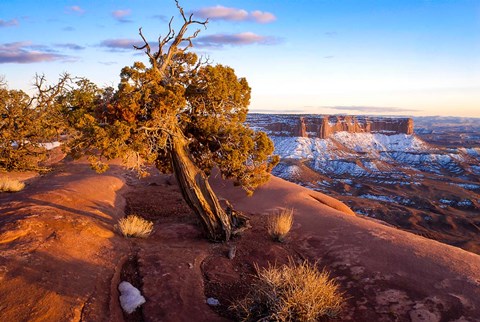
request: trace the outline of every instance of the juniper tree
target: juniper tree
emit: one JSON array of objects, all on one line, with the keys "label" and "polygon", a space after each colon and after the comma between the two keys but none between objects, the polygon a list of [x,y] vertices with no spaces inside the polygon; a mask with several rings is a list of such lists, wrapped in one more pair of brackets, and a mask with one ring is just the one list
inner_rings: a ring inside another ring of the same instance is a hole
[{"label": "juniper tree", "polygon": [[[197,21],[187,16],[176,1],[183,22],[178,32],[174,31],[171,18],[167,35],[159,39],[158,46],[154,52],[140,29],[139,33],[145,44],[135,49],[144,51],[149,59],[149,67],[139,61],[121,70],[119,88],[114,92],[95,93],[96,89],[84,82],[64,103],[72,124],[80,135],[70,144],[74,153],[90,152],[95,157],[91,159],[97,169],[105,169],[100,160],[103,156],[108,159],[120,157],[141,172],[143,163],[153,164],[162,171],[173,171],[185,200],[199,218],[209,239],[216,241],[227,241],[242,222],[236,216],[236,212],[222,208],[208,181],[208,176],[214,167],[218,168],[224,177],[232,179],[250,193],[259,185],[268,180],[270,170],[279,160],[272,156],[274,145],[265,133],[254,131],[245,124],[251,90],[245,78],[238,78],[232,68],[221,65],[212,65],[198,58],[196,54],[188,51],[200,30],[187,34],[192,25],[204,27],[209,21]],[[78,95],[89,99],[79,102]],[[72,114],[79,110],[83,111],[72,118]]]},{"label": "juniper tree", "polygon": [[45,159],[47,152],[43,143],[49,142],[57,138],[64,127],[58,112],[57,98],[66,88],[70,80],[69,75],[62,75],[57,83],[53,85],[47,85],[44,76],[38,74],[35,78],[35,92],[32,97],[20,90],[9,90],[4,79],[0,79],[0,168],[7,170],[39,170],[39,163]]}]

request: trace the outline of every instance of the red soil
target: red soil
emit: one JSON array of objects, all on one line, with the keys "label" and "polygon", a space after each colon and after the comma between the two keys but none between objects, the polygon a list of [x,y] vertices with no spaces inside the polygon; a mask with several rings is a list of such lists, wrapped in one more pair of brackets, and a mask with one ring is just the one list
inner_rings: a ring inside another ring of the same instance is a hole
[{"label": "red soil", "polygon": [[[472,321],[480,318],[480,256],[355,216],[339,201],[276,178],[249,197],[229,183],[216,178],[212,180],[217,193],[251,218],[253,228],[224,244],[213,244],[204,239],[195,218],[182,199],[172,177],[154,173],[145,179],[137,179],[116,164],[104,175],[95,174],[84,162],[66,162],[59,165],[52,173],[31,179],[24,191],[13,194],[0,193],[0,321],[221,321],[235,319],[228,307],[231,301],[246,294],[253,279],[254,264],[285,263],[289,258],[319,261],[319,268],[327,268],[338,281],[348,300],[338,320],[365,321]],[[268,238],[265,227],[266,215],[281,207],[295,208],[294,227],[286,242],[279,245]],[[129,213],[136,213],[156,222],[153,234],[145,240],[122,238],[114,227],[118,219]],[[140,289],[147,302],[131,316],[124,315],[119,307],[117,285],[125,278]],[[209,296],[220,300],[220,306],[211,309],[205,302]],[[236,257],[228,259],[228,250],[236,246]]]}]

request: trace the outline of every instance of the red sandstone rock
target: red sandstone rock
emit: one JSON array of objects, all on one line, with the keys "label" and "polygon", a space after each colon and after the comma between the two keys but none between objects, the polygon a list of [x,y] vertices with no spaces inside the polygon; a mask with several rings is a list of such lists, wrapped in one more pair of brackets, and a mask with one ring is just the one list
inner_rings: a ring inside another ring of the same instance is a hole
[{"label": "red sandstone rock", "polygon": [[[277,115],[278,117],[275,122],[263,122],[258,127],[268,131],[273,135],[278,136],[314,137],[324,139],[337,132],[344,131],[352,133],[370,133],[395,134],[405,134],[409,135],[413,134],[413,119],[409,118],[392,118],[380,117],[358,116],[343,116],[321,115],[307,115],[303,116],[295,115]],[[257,126],[253,117],[250,121],[253,125]]]}]

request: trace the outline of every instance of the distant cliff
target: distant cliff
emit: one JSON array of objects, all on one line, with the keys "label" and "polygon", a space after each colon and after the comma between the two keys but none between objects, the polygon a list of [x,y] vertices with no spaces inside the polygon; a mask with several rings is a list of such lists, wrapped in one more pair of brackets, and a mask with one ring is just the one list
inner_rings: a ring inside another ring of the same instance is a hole
[{"label": "distant cliff", "polygon": [[394,118],[380,117],[358,116],[307,115],[264,114],[249,114],[247,120],[253,128],[266,131],[271,135],[278,136],[313,137],[324,139],[334,133],[344,131],[352,133],[371,133],[394,134],[413,134],[413,120],[410,118]]}]

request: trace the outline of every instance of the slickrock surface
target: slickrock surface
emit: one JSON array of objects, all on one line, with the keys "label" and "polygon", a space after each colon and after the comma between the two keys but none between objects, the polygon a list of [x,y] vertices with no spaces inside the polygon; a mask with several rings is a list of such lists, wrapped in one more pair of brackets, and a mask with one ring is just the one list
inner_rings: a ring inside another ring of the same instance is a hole
[{"label": "slickrock surface", "polygon": [[350,298],[350,307],[341,320],[364,321],[464,321],[474,321],[480,319],[480,256],[472,253],[384,225],[370,220],[348,215],[318,201],[316,193],[278,178],[273,177],[269,183],[258,189],[252,197],[248,197],[232,185],[217,179],[214,183],[219,194],[229,197],[233,205],[243,212],[261,215],[273,211],[279,207],[295,208],[294,226],[290,242],[304,256],[328,268],[340,281]]},{"label": "slickrock surface", "polygon": [[112,284],[122,265],[123,258],[128,252],[128,243],[114,232],[114,226],[118,218],[123,216],[124,201],[118,192],[124,185],[119,175],[120,171],[114,164],[108,175],[99,175],[89,169],[87,164],[79,162],[60,165],[54,172],[41,177],[34,178],[23,191],[13,194],[1,193],[0,199],[0,321],[101,321],[107,316],[114,318],[122,315],[115,305],[111,307],[111,294],[117,290]]},{"label": "slickrock surface", "polygon": [[[325,267],[338,282],[346,297],[344,310],[335,321],[476,321],[480,316],[480,256],[355,216],[344,204],[321,193],[317,193],[274,177],[251,197],[217,177],[212,179],[215,191],[251,218],[252,228],[227,243],[210,243],[204,239],[196,219],[184,202],[173,178],[153,172],[151,176],[140,180],[114,163],[107,173],[100,175],[90,170],[87,164],[80,162],[66,162],[59,165],[52,173],[30,179],[24,191],[13,194],[0,194],[0,321],[220,321],[235,320],[235,316],[228,308],[233,300],[243,297],[250,289],[255,274],[254,265],[285,264],[288,259],[318,261],[319,268]],[[284,243],[273,242],[267,233],[265,226],[267,215],[282,207],[295,208],[295,220],[293,230]],[[136,213],[154,222],[154,231],[148,239],[125,239],[114,229],[118,219],[130,213]],[[125,279],[141,291],[147,302],[130,316],[122,313],[118,299],[118,283]],[[220,305],[212,307],[206,303],[208,298],[217,299]],[[236,250],[235,258],[227,257],[233,246]]]}]

